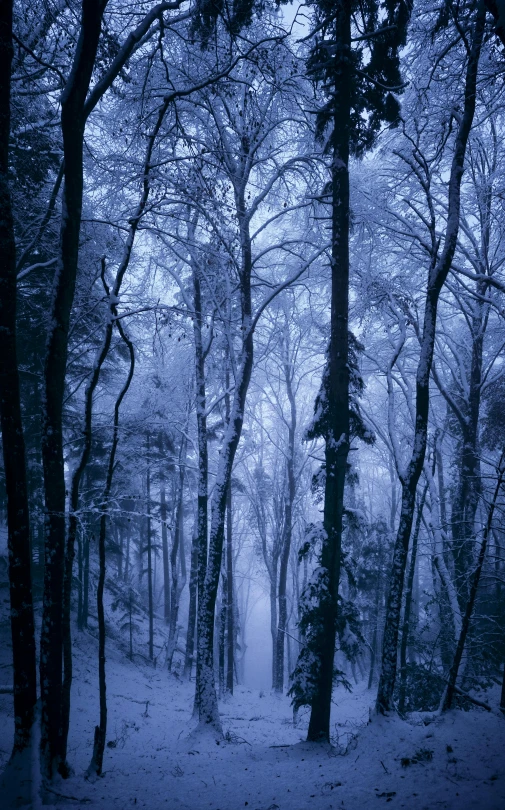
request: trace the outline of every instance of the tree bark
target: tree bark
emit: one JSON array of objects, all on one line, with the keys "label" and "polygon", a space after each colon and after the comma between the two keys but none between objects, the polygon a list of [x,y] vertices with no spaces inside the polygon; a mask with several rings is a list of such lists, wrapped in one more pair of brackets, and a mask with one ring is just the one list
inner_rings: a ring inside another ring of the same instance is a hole
[{"label": "tree bark", "polygon": [[[464,610],[469,598],[470,579],[469,575],[474,557],[475,517],[481,492],[481,474],[479,450],[479,422],[481,398],[483,346],[487,320],[484,316],[482,301],[476,301],[474,305],[471,330],[472,336],[472,348],[468,392],[465,411],[465,425],[462,431],[462,444],[458,466],[459,476],[452,511],[452,546],[455,570],[455,578],[461,612]],[[486,283],[481,283],[477,285],[477,293],[485,297]]]},{"label": "tree bark", "polygon": [[[192,261],[193,277],[193,296],[195,316],[193,322],[195,349],[196,407],[198,442],[198,484],[197,513],[197,565],[198,569],[197,584],[197,612],[196,619],[197,653],[198,660],[198,641],[200,633],[200,606],[202,602],[207,565],[208,511],[208,454],[206,398],[205,359],[206,354],[203,342],[203,328],[204,318],[202,308],[202,303],[200,271],[196,261]],[[199,712],[199,697],[201,693],[200,679],[201,669],[197,659],[195,693],[194,715]]]},{"label": "tree bark", "polygon": [[116,454],[119,441],[119,413],[121,404],[130,386],[133,377],[135,365],[135,355],[133,345],[123,328],[121,321],[117,319],[116,324],[122,339],[128,348],[130,363],[127,379],[116,400],[114,409],[113,430],[113,435],[107,470],[106,480],[101,507],[99,539],[99,578],[97,592],[97,607],[99,638],[98,660],[99,664],[99,725],[95,727],[94,743],[92,758],[87,771],[89,776],[100,776],[102,769],[107,727],[107,704],[106,700],[105,643],[106,633],[103,601],[106,567],[106,533],[109,503],[115,465]]},{"label": "tree bark", "polygon": [[464,98],[464,108],[457,131],[449,182],[449,203],[444,246],[440,257],[432,262],[429,272],[420,355],[416,378],[416,412],[414,442],[411,458],[402,482],[402,500],[398,531],[395,543],[386,612],[381,671],[377,699],[377,711],[386,715],[393,707],[393,695],[396,677],[398,641],[405,569],[414,514],[416,489],[423,468],[426,449],[429,403],[429,385],[435,340],[438,300],[452,263],[459,233],[461,181],[464,169],[466,149],[475,111],[477,74],[485,23],[485,10],[481,1],[478,8],[467,65]]},{"label": "tree bark", "polygon": [[16,314],[16,254],[13,215],[8,177],[10,122],[10,100],[11,68],[13,53],[12,37],[13,5],[11,0],[5,0],[0,6],[0,415],[7,501],[10,613],[13,659],[14,701],[14,735],[13,756],[30,745],[36,698],[35,634],[33,610],[28,495],[25,448],[21,413],[20,386],[17,357]]},{"label": "tree bark", "polygon": [[405,704],[407,680],[407,653],[413,597],[413,589],[417,557],[418,542],[423,512],[428,491],[429,484],[426,483],[419,502],[417,512],[416,522],[412,539],[410,564],[405,595],[405,602],[400,651],[400,680],[399,711],[403,713],[405,708]]},{"label": "tree bark", "polygon": [[295,400],[292,385],[292,367],[289,356],[289,332],[286,328],[285,344],[284,377],[290,410],[290,417],[288,427],[288,438],[286,462],[286,477],[284,503],[283,536],[280,560],[278,593],[279,613],[275,654],[276,659],[274,688],[277,693],[282,693],[284,688],[284,656],[286,641],[287,617],[287,576],[291,547],[293,516],[293,506],[296,492],[295,469],[295,437],[297,417]]},{"label": "tree bark", "polygon": [[[164,621],[167,626],[170,622],[170,580],[169,557],[167,523],[168,513],[166,499],[166,488],[165,475],[162,458],[159,469],[160,491],[160,508],[161,530],[162,545],[163,565],[164,603]],[[162,456],[164,451],[163,434],[160,433],[160,449]]]},{"label": "tree bark", "polygon": [[[183,434],[179,455],[179,479],[177,491],[177,502],[175,511],[173,540],[170,560],[172,576],[170,621],[167,654],[167,660],[168,670],[172,668],[173,657],[177,642],[178,622],[180,597],[185,584],[185,559],[182,563],[184,553],[184,490],[186,455],[186,438]],[[179,557],[181,561],[181,577],[179,580],[178,563]]]},{"label": "tree bark", "polygon": [[[242,337],[240,362],[236,374],[234,395],[228,424],[219,457],[216,481],[212,501],[208,559],[202,595],[198,607],[198,649],[197,666],[198,670],[196,702],[198,709],[200,724],[212,727],[218,735],[223,735],[218,708],[214,670],[214,615],[221,568],[225,529],[226,504],[234,460],[242,430],[247,392],[253,365],[253,334],[251,288],[252,254],[249,220],[245,202],[245,178],[236,177],[235,182],[235,202],[240,235],[241,254],[240,271],[240,302]],[[242,144],[242,162],[245,166],[249,148],[244,138]]]},{"label": "tree bark", "polygon": [[498,477],[492,501],[490,505],[476,567],[471,580],[469,595],[453,662],[449,675],[447,687],[442,702],[442,712],[451,709],[456,687],[457,679],[476,598],[479,582],[486,553],[489,535],[491,530],[494,513],[505,473],[505,468],[503,464],[505,456],[505,451],[503,451],[498,466]]},{"label": "tree bark", "polygon": [[331,295],[330,345],[328,351],[328,427],[325,439],[325,459],[326,473],[323,522],[324,528],[321,556],[321,566],[327,574],[328,593],[321,597],[321,628],[317,654],[319,665],[317,684],[312,702],[307,739],[313,741],[329,741],[331,703],[341,558],[342,523],[344,504],[344,491],[349,445],[348,307],[349,303],[349,176],[350,102],[352,74],[351,51],[351,8],[348,0],[340,0],[336,8],[335,33],[336,48],[334,70],[331,149],[332,213]]},{"label": "tree bark", "polygon": [[188,620],[184,669],[184,677],[189,680],[191,677],[194,657],[197,605],[198,573],[198,553],[199,549],[198,528],[196,524],[193,534],[191,552],[191,561],[189,585],[189,599]]},{"label": "tree bark", "polygon": [[84,107],[96,56],[105,4],[103,0],[83,0],[79,38],[70,74],[61,98],[61,124],[65,165],[59,255],[53,286],[50,320],[44,369],[44,391],[42,429],[42,453],[44,476],[45,516],[45,563],[40,665],[41,699],[41,765],[44,776],[50,779],[63,762],[61,726],[62,696],[63,608],[63,591],[65,544],[65,489],[62,417],[70,314],[75,291],[83,192],[83,145],[85,121]]},{"label": "tree bark", "polygon": [[149,632],[148,642],[149,654],[149,659],[152,661],[154,657],[154,620],[153,597],[153,580],[152,557],[151,508],[151,481],[150,458],[150,434],[147,432],[146,443],[146,456],[147,466],[146,481],[147,521],[146,530],[147,552],[147,569],[148,591],[148,610]]},{"label": "tree bark", "polygon": [[226,541],[226,609],[227,627],[226,627],[227,639],[226,691],[233,695],[234,679],[235,639],[234,605],[233,570],[233,548],[232,525],[232,498],[231,481],[228,489],[226,509],[227,510]]}]

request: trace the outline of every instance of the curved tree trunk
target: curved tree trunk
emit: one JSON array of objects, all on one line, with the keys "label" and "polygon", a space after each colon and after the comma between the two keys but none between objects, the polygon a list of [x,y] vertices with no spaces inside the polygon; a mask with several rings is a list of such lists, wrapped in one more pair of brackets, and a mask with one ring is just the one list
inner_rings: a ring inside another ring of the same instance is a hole
[{"label": "curved tree trunk", "polygon": [[83,188],[83,142],[86,117],[84,107],[97,51],[105,2],[101,0],[83,0],[80,33],[70,74],[61,98],[61,123],[64,159],[64,179],[59,256],[54,280],[44,372],[44,389],[42,431],[42,454],[44,475],[45,519],[45,561],[40,666],[41,700],[41,763],[44,776],[50,779],[63,762],[61,727],[63,631],[63,592],[65,545],[65,489],[62,417],[70,314],[74,296],[78,257]]},{"label": "curved tree trunk", "polygon": [[106,681],[105,662],[105,619],[103,601],[106,567],[106,531],[110,496],[115,466],[116,453],[119,441],[119,412],[121,404],[130,386],[133,377],[135,365],[135,355],[133,345],[123,328],[120,319],[116,323],[122,339],[128,348],[130,363],[127,379],[116,400],[114,410],[113,435],[101,508],[99,538],[99,578],[97,592],[97,606],[99,637],[99,648],[98,652],[99,668],[99,725],[95,727],[94,742],[92,758],[87,771],[88,776],[98,776],[102,773],[103,757],[105,745],[107,724]]},{"label": "curved tree trunk", "polygon": [[386,611],[381,673],[377,698],[377,711],[385,714],[392,710],[397,666],[398,639],[406,562],[414,514],[417,485],[423,468],[426,449],[429,403],[429,385],[435,340],[438,300],[452,263],[456,247],[459,229],[461,179],[463,174],[467,144],[474,118],[478,67],[485,23],[485,8],[480,1],[472,38],[471,50],[467,65],[463,111],[457,132],[449,182],[449,203],[444,247],[438,260],[434,260],[429,272],[420,355],[416,378],[416,412],[414,442],[411,459],[402,481],[402,500],[398,531],[395,544]]},{"label": "curved tree trunk", "polygon": [[494,513],[505,473],[505,469],[503,465],[505,454],[505,450],[501,456],[498,467],[498,477],[492,501],[490,505],[476,567],[471,580],[469,595],[453,662],[449,675],[447,688],[442,700],[442,711],[446,711],[451,708],[457,681],[459,669],[463,655],[465,644],[476,599],[479,582],[486,553],[489,535],[491,530]]},{"label": "curved tree trunk", "polygon": [[61,697],[61,761],[60,768],[64,773],[67,769],[66,759],[70,709],[70,699],[72,679],[71,601],[73,561],[75,554],[75,542],[78,529],[78,514],[81,480],[91,454],[93,397],[99,381],[101,370],[110,349],[115,318],[117,314],[117,305],[124,277],[129,266],[135,238],[149,198],[150,190],[150,173],[152,153],[157,136],[169,105],[165,101],[159,111],[155,125],[148,139],[148,145],[143,167],[143,182],[141,196],[134,215],[130,220],[128,234],[123,250],[123,254],[119,265],[111,292],[105,279],[106,259],[102,257],[101,270],[101,278],[108,300],[109,312],[102,344],[97,352],[90,380],[86,388],[83,427],[84,443],[79,461],[73,473],[71,483],[68,534],[65,552],[65,565],[63,589],[62,636],[64,672]]},{"label": "curved tree trunk", "polygon": [[[241,182],[235,190],[237,215],[240,232],[241,256],[240,285],[242,340],[240,363],[236,373],[235,388],[229,419],[219,457],[217,474],[212,502],[208,560],[202,594],[198,608],[198,648],[197,667],[198,671],[196,700],[200,724],[211,727],[221,736],[222,730],[218,708],[214,669],[214,614],[221,569],[225,530],[226,504],[234,460],[241,434],[247,393],[253,366],[253,332],[251,290],[252,252],[248,218],[245,202],[245,184]],[[242,145],[245,160],[248,148],[245,140]]]}]

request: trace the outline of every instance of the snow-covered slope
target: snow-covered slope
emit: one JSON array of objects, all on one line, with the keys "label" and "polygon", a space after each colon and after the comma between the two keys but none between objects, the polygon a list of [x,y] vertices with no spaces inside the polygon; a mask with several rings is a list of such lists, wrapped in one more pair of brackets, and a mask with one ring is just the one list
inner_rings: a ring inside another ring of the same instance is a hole
[{"label": "snow-covered slope", "polygon": [[[324,810],[378,808],[383,804],[411,810],[449,808],[456,810],[505,810],[505,720],[479,709],[469,712],[455,711],[426,725],[420,717],[415,724],[393,718],[368,720],[373,694],[359,685],[352,694],[336,691],[333,719],[336,746],[332,748],[304,744],[307,716],[301,715],[295,727],[288,699],[238,688],[235,696],[220,704],[228,740],[219,744],[211,737],[191,734],[194,724],[191,717],[193,687],[145,664],[132,664],[109,642],[107,665],[109,720],[104,776],[92,785],[82,777],[91,756],[94,723],[98,721],[98,695],[96,669],[96,640],[80,633],[75,642],[75,675],[69,757],[76,775],[56,786],[58,806],[77,808],[91,806],[103,810],[136,807],[152,810]],[[0,746],[3,762],[9,750],[12,730],[11,695],[0,695]]]}]

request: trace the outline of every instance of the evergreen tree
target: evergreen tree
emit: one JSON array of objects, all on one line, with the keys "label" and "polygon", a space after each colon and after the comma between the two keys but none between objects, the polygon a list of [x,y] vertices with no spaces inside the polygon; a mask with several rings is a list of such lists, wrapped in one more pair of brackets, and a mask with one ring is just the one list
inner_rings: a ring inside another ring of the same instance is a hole
[{"label": "evergreen tree", "polygon": [[[411,4],[402,0],[368,0],[364,4],[346,0],[318,0],[314,3],[313,42],[308,61],[309,73],[322,89],[325,100],[317,116],[316,134],[330,158],[330,180],[321,199],[330,208],[331,224],[331,314],[330,337],[324,383],[319,397],[324,416],[321,432],[325,440],[325,481],[324,512],[317,594],[312,594],[311,603],[319,602],[311,621],[318,631],[305,637],[311,638],[311,660],[314,671],[309,692],[303,698],[294,691],[296,704],[304,702],[311,706],[308,740],[329,740],[330,709],[334,674],[333,664],[339,605],[338,598],[344,506],[344,490],[350,439],[350,391],[348,314],[349,304],[349,234],[350,212],[349,187],[349,155],[359,156],[372,146],[383,122],[396,123],[399,113],[399,104],[394,94],[402,90],[398,52],[405,43]],[[302,649],[300,661],[307,653]]]}]

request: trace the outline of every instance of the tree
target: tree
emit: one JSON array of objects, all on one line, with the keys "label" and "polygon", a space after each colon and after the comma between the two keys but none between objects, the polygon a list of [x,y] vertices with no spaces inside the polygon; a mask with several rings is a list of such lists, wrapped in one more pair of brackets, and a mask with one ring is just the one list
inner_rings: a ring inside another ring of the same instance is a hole
[{"label": "tree", "polygon": [[478,66],[485,25],[485,8],[479,3],[476,11],[470,50],[466,68],[463,114],[460,118],[453,148],[453,155],[448,190],[448,212],[444,246],[439,256],[438,250],[430,267],[427,288],[420,357],[416,377],[416,405],[415,430],[412,455],[402,482],[402,502],[398,532],[396,537],[386,613],[381,671],[377,699],[377,710],[384,714],[391,710],[396,674],[397,648],[405,568],[414,513],[417,484],[423,468],[426,449],[429,402],[429,386],[434,347],[438,301],[453,260],[458,237],[461,181],[464,169],[466,149],[475,111]]},{"label": "tree", "polygon": [[[318,662],[311,689],[301,700],[311,706],[308,740],[329,740],[329,729],[341,559],[345,483],[349,445],[349,374],[348,369],[349,245],[349,157],[351,152],[359,154],[371,146],[382,121],[395,122],[398,117],[398,104],[392,94],[401,90],[398,50],[404,44],[410,9],[404,2],[383,4],[372,2],[360,7],[344,0],[337,5],[320,0],[315,5],[313,35],[315,40],[308,63],[310,75],[326,84],[326,103],[318,114],[317,132],[321,140],[330,128],[326,149],[331,154],[330,179],[322,199],[331,209],[331,321],[324,398],[320,405],[325,412],[325,461],[326,477],[323,527],[318,592],[319,601],[318,630],[312,636],[313,652]],[[365,51],[369,59],[365,64]]]},{"label": "tree", "polygon": [[18,341],[16,327],[16,250],[9,177],[10,99],[11,66],[13,51],[12,38],[13,4],[9,0],[2,4],[0,12],[0,414],[7,500],[11,632],[13,648],[15,733],[13,751],[13,758],[30,746],[36,699],[35,635],[31,581],[31,558],[25,448],[22,422],[18,365]]}]

